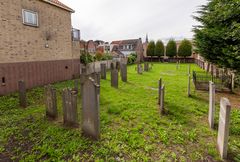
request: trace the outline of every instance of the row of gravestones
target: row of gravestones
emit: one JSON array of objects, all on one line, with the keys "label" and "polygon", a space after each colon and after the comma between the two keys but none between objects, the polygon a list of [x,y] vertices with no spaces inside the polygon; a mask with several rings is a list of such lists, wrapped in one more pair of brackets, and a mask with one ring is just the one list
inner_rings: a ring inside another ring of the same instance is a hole
[{"label": "row of gravestones", "polygon": [[[226,98],[221,98],[220,103],[219,121],[218,126],[218,127],[217,146],[220,153],[221,158],[223,159],[227,159],[228,145],[229,134],[230,120],[231,105],[228,99]],[[210,81],[209,84],[209,108],[208,119],[209,125],[211,129],[214,129],[214,125],[215,107],[215,85],[214,83]]]},{"label": "row of gravestones", "polygon": [[[80,76],[81,85],[82,109],[82,131],[85,136],[98,140],[100,137],[100,131],[99,108],[100,85],[98,83],[99,74],[92,74],[88,75],[84,73]],[[78,120],[78,108],[77,104],[78,94],[78,90],[76,87],[72,89],[67,88],[62,90],[62,97],[63,119],[63,124],[69,126],[74,127],[79,125]],[[52,119],[57,119],[58,116],[57,105],[56,89],[55,89],[50,85],[45,86],[45,94],[46,116]]]},{"label": "row of gravestones", "polygon": [[[99,113],[100,79],[106,79],[106,64],[101,64],[101,74],[97,73],[87,74],[87,70],[84,68],[82,69],[82,73],[80,76],[81,85],[82,107],[82,131],[85,136],[98,140],[100,137],[100,120]],[[78,88],[76,87],[77,83],[77,80],[75,80],[75,87],[73,90],[69,89],[64,89],[62,94],[63,112],[63,120],[65,125],[72,126],[78,126],[77,97]],[[57,117],[56,92],[51,86],[46,86],[46,107],[47,111],[46,113],[48,117],[55,118]],[[118,88],[118,73],[121,69],[121,75],[122,81],[127,82],[127,64],[120,64],[120,62],[116,62],[111,64],[111,86],[117,88]]]}]

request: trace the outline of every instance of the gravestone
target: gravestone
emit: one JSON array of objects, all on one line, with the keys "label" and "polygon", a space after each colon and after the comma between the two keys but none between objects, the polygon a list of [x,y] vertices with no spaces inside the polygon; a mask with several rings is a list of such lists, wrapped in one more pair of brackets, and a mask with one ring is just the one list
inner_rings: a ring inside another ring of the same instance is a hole
[{"label": "gravestone", "polygon": [[118,70],[117,69],[113,69],[112,71],[111,69],[111,86],[115,88],[118,88]]},{"label": "gravestone", "polygon": [[142,74],[143,72],[142,65],[141,64],[137,64],[137,70],[138,74]]},{"label": "gravestone", "polygon": [[56,89],[54,89],[51,85],[47,85],[46,87],[45,85],[45,99],[46,111],[46,115],[47,117],[52,119],[56,119],[58,115],[57,108],[57,102],[56,93]]},{"label": "gravestone", "polygon": [[144,71],[148,72],[149,70],[149,63],[144,63]]},{"label": "gravestone", "polygon": [[97,140],[100,138],[100,127],[99,108],[99,102],[100,90],[100,86],[97,84],[95,82],[91,77],[83,77],[82,76],[83,80],[81,80],[82,102],[82,117],[83,121],[82,126],[83,134],[86,136],[94,139]]},{"label": "gravestone", "polygon": [[220,105],[219,123],[218,130],[217,144],[220,155],[222,159],[226,159],[227,157],[228,144],[229,134],[230,118],[231,106],[229,100],[226,98],[221,98]]},{"label": "gravestone", "polygon": [[115,68],[119,71],[120,71],[121,65],[119,61],[116,62],[116,67]]},{"label": "gravestone", "polygon": [[106,64],[102,63],[101,66],[101,79],[107,80],[106,79]]},{"label": "gravestone", "polygon": [[102,74],[98,73],[94,72],[96,73],[92,73],[91,76],[95,82],[99,85],[100,85],[101,77],[100,75]]},{"label": "gravestone", "polygon": [[210,128],[214,129],[214,122],[215,106],[215,87],[214,83],[210,81],[209,84],[209,112],[208,119]]},{"label": "gravestone", "polygon": [[64,89],[62,94],[63,110],[63,116],[64,124],[68,126],[77,126],[78,124],[78,120],[77,103],[77,92],[73,90],[69,89]]},{"label": "gravestone", "polygon": [[160,110],[161,114],[164,114],[165,113],[164,104],[164,98],[165,92],[165,88],[164,84],[161,88],[161,93],[160,106]]},{"label": "gravestone", "polygon": [[121,78],[123,82],[127,82],[127,64],[121,64]]},{"label": "gravestone", "polygon": [[28,107],[27,106],[26,90],[25,82],[21,80],[21,81],[18,82],[19,94],[19,98],[20,106],[24,108]]},{"label": "gravestone", "polygon": [[111,86],[115,88],[118,88],[118,71],[116,63],[114,66],[114,63],[111,63]]},{"label": "gravestone", "polygon": [[79,80],[78,79],[74,79],[74,90],[78,92],[79,88],[79,85],[78,87],[79,83]]},{"label": "gravestone", "polygon": [[158,83],[158,103],[160,106],[161,96],[161,91],[162,83],[162,79],[161,77]]},{"label": "gravestone", "polygon": [[188,85],[187,94],[189,98],[191,95],[191,88],[190,90],[191,86],[191,78],[190,65],[188,67]]}]

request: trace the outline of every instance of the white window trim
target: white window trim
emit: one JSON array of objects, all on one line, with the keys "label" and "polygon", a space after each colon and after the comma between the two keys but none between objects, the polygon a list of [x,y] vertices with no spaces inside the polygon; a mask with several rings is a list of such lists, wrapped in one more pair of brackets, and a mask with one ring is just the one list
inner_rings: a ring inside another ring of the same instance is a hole
[{"label": "white window trim", "polygon": [[[38,17],[38,12],[32,11],[33,10],[22,9],[22,20],[24,25],[26,25],[30,26],[37,27],[39,26]],[[29,12],[35,14],[36,14],[36,23],[38,24],[33,24],[25,22],[25,16],[24,12]]]}]

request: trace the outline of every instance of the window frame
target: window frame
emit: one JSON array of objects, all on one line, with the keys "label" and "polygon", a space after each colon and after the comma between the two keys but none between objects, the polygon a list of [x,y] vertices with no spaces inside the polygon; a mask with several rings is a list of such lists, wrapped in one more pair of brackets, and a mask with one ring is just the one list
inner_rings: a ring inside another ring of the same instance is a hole
[{"label": "window frame", "polygon": [[[24,25],[35,27],[39,27],[39,21],[38,12],[26,9],[22,9],[22,21]],[[26,22],[25,12],[31,13],[36,15],[36,24],[34,24]]]}]

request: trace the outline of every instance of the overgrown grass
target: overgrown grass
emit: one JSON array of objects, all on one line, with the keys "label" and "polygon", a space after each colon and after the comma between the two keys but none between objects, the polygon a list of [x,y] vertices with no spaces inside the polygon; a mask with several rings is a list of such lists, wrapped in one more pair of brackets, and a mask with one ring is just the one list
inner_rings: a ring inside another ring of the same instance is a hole
[{"label": "overgrown grass", "polygon": [[[61,90],[66,87],[73,87],[73,81],[69,81],[53,85],[57,88],[58,98],[59,119],[56,121],[48,121],[45,117],[45,108],[43,98],[43,88],[37,88],[28,92],[28,102],[29,106],[27,109],[23,109],[18,106],[18,95],[16,94],[0,98],[0,160],[6,161],[7,159],[26,161],[37,161],[41,160],[52,161],[89,161],[93,160],[100,161],[127,161],[131,160],[140,161],[191,161],[202,160],[211,155],[215,160],[219,160],[219,156],[216,146],[217,131],[210,130],[207,123],[208,107],[208,101],[203,99],[201,96],[207,96],[207,93],[199,92],[195,92],[192,85],[191,93],[193,97],[187,98],[187,64],[182,64],[180,69],[176,70],[176,64],[154,64],[153,70],[142,75],[138,75],[135,70],[135,66],[128,66],[128,83],[119,82],[119,89],[115,89],[110,86],[110,76],[108,72],[107,80],[101,80],[100,112],[101,130],[101,140],[97,142],[92,141],[82,136],[80,128],[74,129],[64,127],[62,123],[62,117]],[[231,115],[231,122],[229,146],[229,158],[233,161],[240,161],[240,111],[233,108]],[[167,114],[163,116],[160,115],[157,103],[158,91],[157,92],[158,80],[161,76],[166,87],[165,105],[167,110]],[[81,120],[81,103],[79,100],[79,124]],[[192,70],[200,70],[196,65],[192,65]],[[216,113],[216,125],[218,122],[218,113]]]}]

